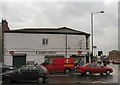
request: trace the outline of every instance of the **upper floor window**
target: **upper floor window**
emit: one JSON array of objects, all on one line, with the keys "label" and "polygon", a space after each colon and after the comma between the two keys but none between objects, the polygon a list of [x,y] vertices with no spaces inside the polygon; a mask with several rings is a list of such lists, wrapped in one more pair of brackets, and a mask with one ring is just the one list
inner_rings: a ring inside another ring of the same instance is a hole
[{"label": "upper floor window", "polygon": [[47,45],[48,43],[48,39],[43,38],[42,43],[43,45]]}]

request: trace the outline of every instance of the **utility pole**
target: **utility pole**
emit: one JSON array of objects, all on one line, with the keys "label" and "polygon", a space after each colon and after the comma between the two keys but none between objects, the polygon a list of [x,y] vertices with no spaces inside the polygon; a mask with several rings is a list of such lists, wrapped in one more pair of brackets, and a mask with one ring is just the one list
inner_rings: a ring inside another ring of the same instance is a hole
[{"label": "utility pole", "polygon": [[67,34],[65,34],[65,39],[66,43],[65,52],[65,56],[67,59]]},{"label": "utility pole", "polygon": [[93,62],[93,55],[94,57],[93,52],[94,54],[93,49],[93,41],[94,43],[93,38],[93,24],[94,26],[93,19],[93,15],[96,14],[100,13],[104,13],[104,11],[101,11],[97,12],[91,13],[91,46],[92,50],[91,55],[91,62]]}]

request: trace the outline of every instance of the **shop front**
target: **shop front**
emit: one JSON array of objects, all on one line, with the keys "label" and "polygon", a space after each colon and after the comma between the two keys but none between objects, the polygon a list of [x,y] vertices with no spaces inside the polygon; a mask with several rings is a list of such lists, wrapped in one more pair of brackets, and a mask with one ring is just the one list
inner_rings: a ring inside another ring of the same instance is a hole
[{"label": "shop front", "polygon": [[[10,52],[10,51],[5,52],[5,63],[9,65],[15,66],[16,67],[20,67],[18,66],[29,64],[33,64],[37,63],[40,64],[46,60],[48,58],[52,58],[56,57],[61,58],[66,57],[66,51],[62,51],[58,50],[60,51],[54,51],[56,50],[53,51],[49,50],[51,51],[46,50],[48,51],[44,50],[37,50],[37,51],[35,50],[33,51],[14,51]],[[86,59],[85,54],[81,53],[82,54],[78,54],[78,51],[67,51],[67,58],[73,57],[75,60],[75,62],[78,62],[80,59],[84,61],[85,63],[86,61]]]}]

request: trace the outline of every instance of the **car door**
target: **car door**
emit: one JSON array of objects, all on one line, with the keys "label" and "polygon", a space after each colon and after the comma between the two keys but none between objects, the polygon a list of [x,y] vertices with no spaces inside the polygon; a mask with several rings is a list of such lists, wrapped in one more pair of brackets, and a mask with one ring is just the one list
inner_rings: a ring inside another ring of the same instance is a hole
[{"label": "car door", "polygon": [[97,63],[96,66],[96,70],[97,68],[96,73],[101,73],[105,72],[104,67],[102,67],[102,65]]},{"label": "car door", "polygon": [[95,73],[95,67],[94,63],[92,63],[88,65],[88,70],[93,73]]},{"label": "car door", "polygon": [[95,72],[93,73],[100,73],[101,72],[101,68],[100,64],[96,63],[94,64],[95,66]]},{"label": "car door", "polygon": [[18,69],[17,69],[14,71],[12,77],[13,75],[13,80],[18,81],[23,81],[21,68],[20,68]]},{"label": "car door", "polygon": [[54,72],[54,68],[53,61],[52,59],[49,59],[45,61],[45,65],[43,65],[47,68],[49,72]]},{"label": "car door", "polygon": [[39,77],[39,72],[37,67],[35,66],[31,66],[30,69],[30,77],[29,75],[30,80],[37,80]]},{"label": "car door", "polygon": [[22,75],[22,79],[26,81],[26,80],[30,80],[31,72],[30,74],[29,66],[26,66],[21,69]]},{"label": "car door", "polygon": [[29,67],[23,66],[15,70],[13,76],[14,80],[18,81],[22,81],[27,80],[29,79],[28,75],[29,77],[28,71],[29,73]]}]

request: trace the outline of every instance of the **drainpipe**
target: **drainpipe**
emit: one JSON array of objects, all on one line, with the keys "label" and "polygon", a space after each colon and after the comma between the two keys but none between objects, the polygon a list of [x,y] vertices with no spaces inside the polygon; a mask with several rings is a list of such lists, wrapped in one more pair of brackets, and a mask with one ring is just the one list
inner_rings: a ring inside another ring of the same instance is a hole
[{"label": "drainpipe", "polygon": [[4,32],[3,34],[2,22],[0,24],[0,62],[4,62],[3,57],[3,36]]},{"label": "drainpipe", "polygon": [[65,39],[66,43],[65,46],[66,44],[65,49],[65,56],[67,59],[67,34],[65,34]]}]

